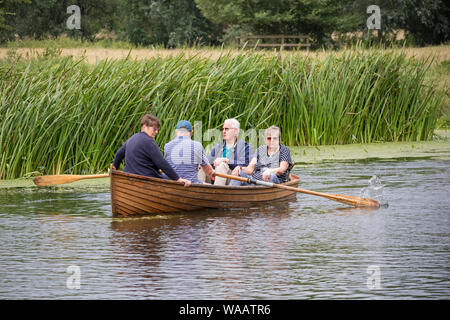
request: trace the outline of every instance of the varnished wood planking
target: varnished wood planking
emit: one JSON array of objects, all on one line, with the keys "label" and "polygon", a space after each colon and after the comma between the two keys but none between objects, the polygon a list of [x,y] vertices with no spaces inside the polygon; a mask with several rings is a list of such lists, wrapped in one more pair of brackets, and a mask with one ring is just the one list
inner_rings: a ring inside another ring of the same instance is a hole
[{"label": "varnished wood planking", "polygon": [[[125,216],[147,214],[145,213],[156,214],[198,210],[205,208],[241,208],[248,207],[295,197],[296,192],[275,188],[256,186],[237,187],[204,185],[194,184],[189,187],[184,187],[183,184],[172,181],[140,176],[126,173],[112,169],[111,172],[111,194],[112,210],[114,215]],[[298,177],[293,176],[294,180],[284,184],[291,186],[297,186],[299,182]]]}]

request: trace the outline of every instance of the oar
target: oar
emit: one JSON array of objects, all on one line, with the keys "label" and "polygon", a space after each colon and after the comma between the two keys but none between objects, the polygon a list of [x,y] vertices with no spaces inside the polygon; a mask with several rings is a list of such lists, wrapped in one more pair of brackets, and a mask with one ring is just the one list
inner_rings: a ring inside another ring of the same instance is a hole
[{"label": "oar", "polygon": [[279,184],[257,180],[250,178],[246,178],[230,175],[218,173],[216,172],[214,175],[225,178],[261,185],[294,191],[307,194],[319,196],[342,203],[350,205],[356,207],[380,207],[379,202],[373,199],[367,198],[362,198],[351,196],[336,194],[329,194],[297,188]]},{"label": "oar", "polygon": [[48,186],[69,183],[74,182],[79,180],[88,179],[92,179],[108,177],[109,175],[107,172],[106,174],[88,175],[53,175],[39,176],[37,177],[33,180],[36,186]]}]

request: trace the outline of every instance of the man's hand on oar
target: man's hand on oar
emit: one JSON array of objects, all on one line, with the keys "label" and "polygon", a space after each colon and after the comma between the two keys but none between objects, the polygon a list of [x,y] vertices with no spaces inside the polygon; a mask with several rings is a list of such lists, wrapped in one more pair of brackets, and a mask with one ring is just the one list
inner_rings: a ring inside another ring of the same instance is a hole
[{"label": "man's hand on oar", "polygon": [[342,203],[350,205],[356,207],[373,207],[377,208],[380,207],[379,202],[373,199],[367,198],[362,198],[351,196],[335,194],[329,194],[312,191],[307,190],[284,185],[280,184],[276,184],[269,182],[262,181],[249,178],[249,179],[241,177],[230,175],[225,174],[215,173],[215,175],[220,177],[232,179],[266,186],[279,188],[298,192],[313,195],[319,196]]}]

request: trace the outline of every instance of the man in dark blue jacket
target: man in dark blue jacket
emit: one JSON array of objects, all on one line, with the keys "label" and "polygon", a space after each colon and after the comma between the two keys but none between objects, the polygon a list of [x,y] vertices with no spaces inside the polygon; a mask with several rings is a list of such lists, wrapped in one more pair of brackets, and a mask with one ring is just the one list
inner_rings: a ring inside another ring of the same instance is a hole
[{"label": "man in dark blue jacket", "polygon": [[[159,131],[160,125],[159,119],[152,115],[148,114],[141,119],[141,132],[135,134],[125,142],[117,152],[113,163],[115,168],[118,169],[125,158],[125,165],[123,169],[124,172],[146,176],[160,178],[168,178],[179,182],[183,182],[185,186],[189,186],[192,183],[188,180],[181,178],[164,158],[157,144],[154,139]],[[165,176],[159,173],[159,168],[164,172]]]}]

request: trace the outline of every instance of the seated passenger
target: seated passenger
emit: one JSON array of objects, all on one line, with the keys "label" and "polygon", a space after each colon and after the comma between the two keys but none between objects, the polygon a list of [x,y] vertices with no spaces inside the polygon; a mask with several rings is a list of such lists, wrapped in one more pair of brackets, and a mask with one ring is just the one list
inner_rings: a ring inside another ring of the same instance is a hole
[{"label": "seated passenger", "polygon": [[203,183],[197,179],[200,165],[200,170],[204,171],[205,176],[211,177],[214,171],[209,163],[202,145],[199,142],[191,140],[193,132],[192,126],[190,122],[185,120],[180,120],[176,128],[176,138],[164,145],[164,149],[165,157],[167,161],[175,170],[179,176],[194,183]]},{"label": "seated passenger", "polygon": [[[281,129],[275,126],[272,126],[265,130],[265,136],[266,144],[259,147],[255,152],[249,165],[245,167],[237,166],[233,172],[233,175],[249,178],[250,177],[257,180],[263,180],[277,184],[286,182],[289,178],[289,169],[292,164],[292,161],[289,148],[280,143]],[[234,186],[247,185],[249,183],[233,180],[229,184]]]},{"label": "seated passenger", "polygon": [[[208,157],[209,163],[213,165],[216,172],[224,174],[231,174],[234,169],[238,166],[248,166],[252,152],[250,145],[246,142],[238,138],[240,127],[239,122],[235,119],[226,119],[224,123],[222,130],[223,141],[213,147],[212,151]],[[225,178],[219,177],[215,177],[214,185],[226,185],[229,181]],[[200,176],[201,181],[205,179]]]},{"label": "seated passenger", "polygon": [[[160,178],[166,178],[180,182],[183,182],[185,186],[189,186],[192,183],[188,180],[181,178],[164,158],[157,144],[154,139],[159,131],[160,125],[159,119],[152,115],[146,114],[141,120],[141,132],[135,134],[127,140],[117,152],[113,164],[116,169],[118,170],[123,160],[125,160],[125,165],[122,171],[145,176]],[[165,177],[158,172],[161,170],[165,173]]]}]

